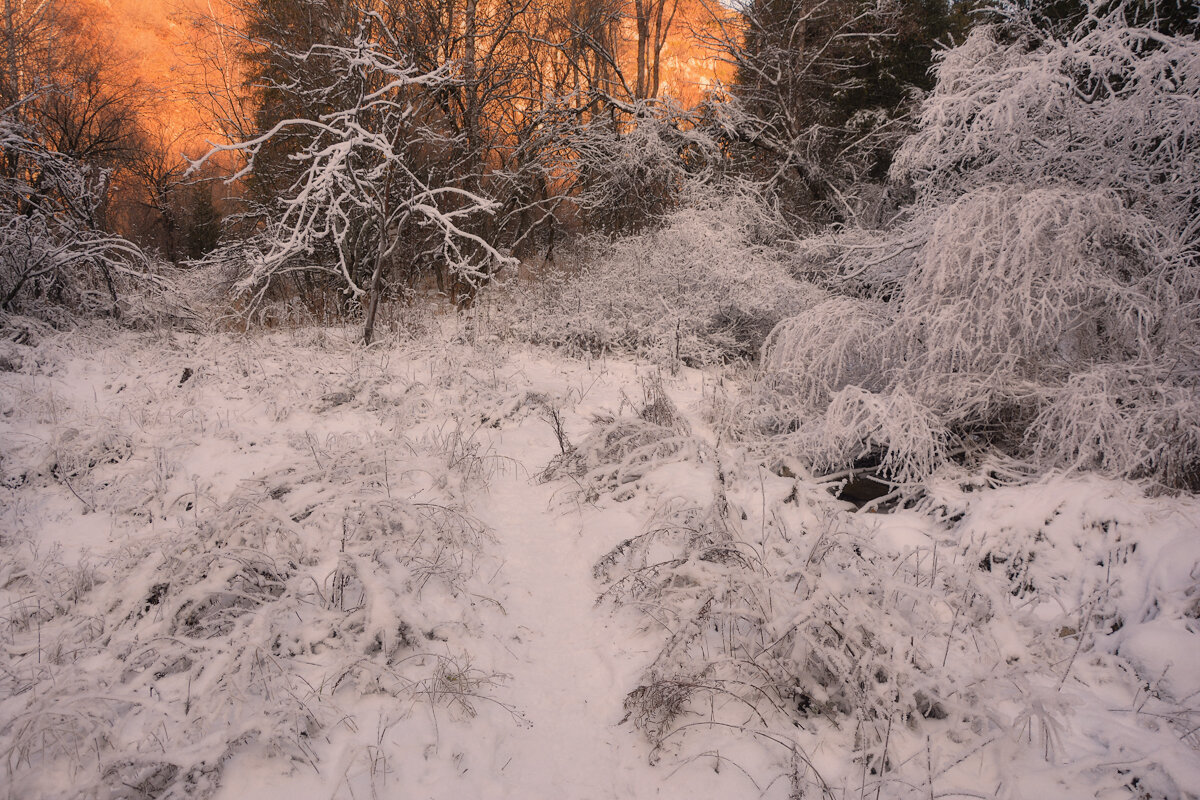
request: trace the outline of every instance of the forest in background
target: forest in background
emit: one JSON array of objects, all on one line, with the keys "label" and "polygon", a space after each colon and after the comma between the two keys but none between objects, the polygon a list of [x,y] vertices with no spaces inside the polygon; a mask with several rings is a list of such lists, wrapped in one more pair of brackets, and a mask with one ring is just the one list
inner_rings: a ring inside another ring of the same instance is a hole
[{"label": "forest in background", "polygon": [[[517,258],[545,255],[582,232],[635,230],[678,201],[683,176],[712,172],[781,172],[769,182],[789,184],[788,199],[803,203],[793,219],[837,219],[845,211],[826,209],[834,184],[867,170],[878,181],[886,174],[886,139],[897,139],[892,121],[912,110],[911,90],[930,88],[931,50],[962,35],[970,22],[966,8],[933,3],[877,7],[822,2],[810,8],[754,8],[742,13],[692,0],[585,3],[245,3],[177,14],[187,40],[178,44],[173,92],[192,101],[191,130],[163,107],[161,83],[139,76],[138,61],[121,53],[110,29],[86,18],[87,6],[54,2],[31,6],[14,1],[7,8],[6,107],[13,122],[35,127],[32,137],[87,170],[111,176],[103,188],[92,188],[102,227],[177,265],[213,249],[218,235],[215,216],[238,218],[225,231],[227,241],[251,238],[273,198],[294,188],[302,165],[288,163],[316,138],[315,131],[290,127],[254,158],[256,167],[229,189],[203,193],[195,180],[245,166],[248,147],[197,176],[181,156],[203,156],[204,141],[248,143],[280,122],[351,109],[362,96],[391,83],[362,121],[370,132],[386,131],[412,179],[434,188],[471,192],[500,210],[466,220],[465,229]],[[404,246],[390,256],[385,290],[394,294],[433,271],[461,272],[464,265],[433,253],[411,226],[392,226]],[[356,285],[370,269],[352,244],[327,242],[312,267],[326,267],[335,250]],[[363,141],[343,167],[365,173],[390,156]],[[343,285],[278,287],[312,305]],[[374,61],[360,66],[346,63],[346,50],[366,45]],[[354,239],[376,222],[354,220]],[[382,193],[413,193],[400,184]]]}]

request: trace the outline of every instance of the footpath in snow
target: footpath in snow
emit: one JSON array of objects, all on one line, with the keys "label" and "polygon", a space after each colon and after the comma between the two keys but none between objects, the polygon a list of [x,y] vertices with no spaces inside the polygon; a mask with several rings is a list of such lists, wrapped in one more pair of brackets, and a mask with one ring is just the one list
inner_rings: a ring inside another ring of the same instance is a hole
[{"label": "footpath in snow", "polygon": [[[724,774],[708,765],[695,770],[650,766],[650,746],[628,720],[623,701],[661,645],[662,633],[648,636],[637,630],[633,617],[596,602],[602,588],[592,574],[597,561],[620,542],[641,532],[644,522],[634,509],[596,507],[578,496],[578,487],[562,481],[541,482],[540,473],[560,451],[549,420],[537,411],[478,432],[493,469],[487,489],[472,498],[475,514],[491,530],[500,566],[494,583],[502,584],[503,616],[493,620],[478,646],[483,650],[495,643],[489,667],[506,677],[494,696],[522,716],[517,724],[492,707],[487,726],[475,720],[439,747],[460,754],[459,769],[445,772],[427,764],[422,784],[429,797],[554,798],[585,800],[634,800],[653,797],[706,798],[759,795],[753,784],[733,769]],[[522,362],[519,376],[546,395],[562,395],[572,381],[586,388],[587,400],[563,410],[564,423],[574,441],[585,436],[591,415],[617,413],[638,376],[627,364],[616,367],[616,374],[588,374],[583,366]]]},{"label": "footpath in snow", "polygon": [[[491,484],[489,506],[480,513],[500,543],[507,584],[505,612],[513,631],[510,662],[502,662],[499,670],[511,675],[502,696],[523,714],[530,727],[498,733],[497,760],[505,759],[495,790],[503,797],[631,798],[646,795],[645,753],[627,728],[618,727],[624,694],[640,667],[639,655],[622,642],[623,635],[606,611],[596,608],[591,566],[595,558],[596,542],[584,537],[599,532],[582,530],[578,513],[555,507],[553,486],[532,484],[524,468],[509,470]],[[503,434],[496,453],[505,454]]]}]

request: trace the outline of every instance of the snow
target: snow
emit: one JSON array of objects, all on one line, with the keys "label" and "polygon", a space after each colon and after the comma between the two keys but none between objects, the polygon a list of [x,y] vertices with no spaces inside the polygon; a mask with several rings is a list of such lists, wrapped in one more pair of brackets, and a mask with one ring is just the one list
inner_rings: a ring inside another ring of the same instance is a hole
[{"label": "snow", "polygon": [[487,339],[471,343],[460,328],[362,349],[353,330],[291,330],[247,336],[79,331],[23,347],[19,370],[0,373],[0,643],[0,751],[6,759],[0,797],[525,798],[929,797],[1195,797],[1200,778],[1195,736],[1200,692],[1200,505],[1193,497],[1147,496],[1136,483],[1050,474],[1027,484],[990,487],[949,467],[933,477],[920,504],[888,514],[861,514],[807,479],[782,476],[712,430],[712,374],[684,368],[674,377],[635,359],[580,360]]},{"label": "snow", "polygon": [[505,568],[510,583],[505,609],[516,627],[517,656],[506,671],[511,675],[511,690],[504,696],[524,713],[530,727],[501,743],[502,752],[512,758],[513,781],[499,793],[511,797],[550,797],[573,793],[603,797],[636,796],[636,782],[642,757],[615,726],[625,685],[636,671],[636,661],[613,650],[613,626],[593,610],[586,544],[572,520],[548,512],[553,488],[546,484],[529,493],[524,479],[514,478],[492,486],[495,502],[487,519],[509,545]]}]

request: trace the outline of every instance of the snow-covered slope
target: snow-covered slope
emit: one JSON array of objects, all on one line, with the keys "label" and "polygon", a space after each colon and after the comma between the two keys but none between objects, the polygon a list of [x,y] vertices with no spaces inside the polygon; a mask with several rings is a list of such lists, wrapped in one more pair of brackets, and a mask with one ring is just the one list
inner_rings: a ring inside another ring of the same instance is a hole
[{"label": "snow-covered slope", "polygon": [[702,798],[755,797],[1190,797],[1200,792],[1200,535],[1200,505],[1192,498],[1146,497],[1134,484],[1057,475],[1019,487],[943,470],[912,507],[889,514],[859,514],[816,483],[727,444],[707,423],[721,381],[697,370],[671,377],[629,360],[569,360],[550,353],[441,336],[363,350],[337,330],[246,336],[91,332],[5,346],[0,377],[0,797],[157,797]]}]

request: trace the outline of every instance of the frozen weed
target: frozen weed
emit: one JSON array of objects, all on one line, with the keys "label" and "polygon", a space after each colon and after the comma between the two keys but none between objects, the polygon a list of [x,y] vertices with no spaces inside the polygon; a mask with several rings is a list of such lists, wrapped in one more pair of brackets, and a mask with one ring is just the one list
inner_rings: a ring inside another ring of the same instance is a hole
[{"label": "frozen weed", "polygon": [[[478,573],[489,559],[490,534],[469,512],[468,499],[500,465],[468,425],[446,426],[412,440],[397,431],[394,407],[364,408],[374,388],[393,385],[384,364],[347,352],[335,340],[310,359],[317,381],[301,381],[270,354],[280,346],[264,337],[254,349],[237,340],[217,339],[198,357],[199,341],[159,342],[159,359],[146,362],[139,345],[115,344],[138,378],[88,398],[58,401],[44,438],[24,437],[5,469],[30,464],[22,481],[3,487],[6,530],[0,545],[0,635],[5,651],[0,678],[0,749],[10,796],[205,797],[215,791],[227,760],[250,747],[318,771],[324,744],[336,729],[355,730],[352,707],[365,694],[387,695],[403,710],[431,702],[467,719],[501,677],[472,665],[468,652],[491,600]],[[137,534],[104,560],[83,557],[71,563],[34,545],[45,522],[41,505],[23,502],[34,487],[78,498],[115,530]],[[230,482],[196,457],[198,442],[223,458],[255,465]],[[244,409],[196,403],[208,392],[247,400],[264,416],[243,420]],[[412,382],[413,409],[433,408],[442,375],[427,383]],[[331,423],[350,406],[374,417],[353,434]],[[360,387],[343,402],[321,401],[348,386]],[[193,375],[181,382],[183,363]]]},{"label": "frozen weed", "polygon": [[555,457],[540,476],[544,482],[566,477],[575,481],[585,499],[594,500],[602,494],[612,494],[619,499],[633,496],[633,484],[657,466],[668,461],[686,461],[700,458],[701,451],[698,442],[693,438],[637,417],[601,418],[594,421],[591,433],[574,449]]},{"label": "frozen weed", "polygon": [[[1178,739],[1161,758],[1149,758],[1132,773],[1088,760],[1087,736],[1074,718],[1079,702],[1094,706],[1116,685],[1133,701],[1141,680],[1154,681],[1148,634],[1126,631],[1132,621],[1156,626],[1160,614],[1183,620],[1195,606],[1182,569],[1152,600],[1138,594],[1142,571],[1155,562],[1128,538],[1128,530],[1149,530],[1150,520],[1101,486],[1088,491],[1055,489],[1032,495],[1028,486],[987,490],[969,479],[956,489],[942,482],[899,520],[848,514],[817,485],[794,479],[789,492],[739,468],[740,456],[710,454],[692,467],[709,474],[711,501],[676,498],[654,508],[643,533],[621,542],[594,565],[603,602],[636,609],[663,643],[624,703],[627,717],[655,747],[652,758],[687,757],[687,741],[711,742],[716,732],[759,739],[792,761],[791,779],[797,794],[921,797],[973,790],[977,768],[1002,772],[1013,763],[1069,764],[1091,783],[1115,788],[1131,782],[1178,787],[1181,774],[1173,768],[1189,747]],[[1195,727],[1182,683],[1154,685],[1152,700],[1182,736]],[[909,526],[919,526],[921,537],[892,538]],[[996,518],[1022,520],[1021,527],[997,526]],[[1133,508],[1152,507],[1152,501],[1138,498]],[[617,464],[592,470],[612,475]],[[1200,562],[1194,547],[1183,559]],[[1000,508],[1009,498],[1023,507]],[[650,472],[667,462],[647,462]]]}]

